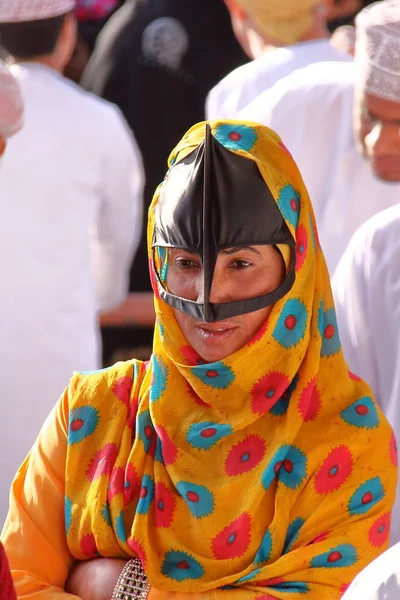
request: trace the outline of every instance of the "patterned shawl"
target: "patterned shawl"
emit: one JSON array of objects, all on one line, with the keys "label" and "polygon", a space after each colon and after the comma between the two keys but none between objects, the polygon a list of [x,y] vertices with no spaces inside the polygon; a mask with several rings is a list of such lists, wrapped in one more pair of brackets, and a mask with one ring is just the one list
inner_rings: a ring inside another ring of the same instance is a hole
[{"label": "patterned shawl", "polygon": [[[182,335],[171,308],[160,300],[151,262],[157,318],[152,359],[148,365],[134,360],[97,373],[75,375],[69,389],[70,416],[67,457],[65,514],[68,545],[77,560],[97,556],[139,556],[152,585],[165,591],[210,592],[205,598],[271,599],[280,598],[338,599],[356,574],[387,546],[395,492],[397,455],[393,433],[365,383],[348,371],[340,345],[328,274],[318,242],[310,200],[294,161],[276,134],[264,127],[249,122],[219,121],[210,123],[213,135],[228,149],[255,161],[296,241],[296,280],[290,292],[275,304],[265,325],[245,347],[218,363],[202,364]],[[170,158],[170,165],[182,159],[204,140],[204,123],[189,130]],[[155,208],[159,196],[157,191],[149,212],[149,249],[152,241]]]}]

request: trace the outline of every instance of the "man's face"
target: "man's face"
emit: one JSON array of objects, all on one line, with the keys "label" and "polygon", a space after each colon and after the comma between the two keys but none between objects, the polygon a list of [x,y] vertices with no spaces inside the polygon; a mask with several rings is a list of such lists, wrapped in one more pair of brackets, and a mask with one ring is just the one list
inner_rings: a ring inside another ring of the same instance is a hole
[{"label": "man's face", "polygon": [[363,155],[367,159],[374,174],[380,179],[390,182],[400,182],[400,103],[379,98],[368,93],[361,93],[358,98],[356,104],[355,120],[356,134],[362,146]]}]

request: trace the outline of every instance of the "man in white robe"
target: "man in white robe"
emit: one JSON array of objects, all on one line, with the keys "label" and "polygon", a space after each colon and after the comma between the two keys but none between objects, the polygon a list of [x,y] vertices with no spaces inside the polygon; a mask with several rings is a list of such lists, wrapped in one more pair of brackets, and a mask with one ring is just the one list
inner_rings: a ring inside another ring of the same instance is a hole
[{"label": "man in white robe", "polygon": [[73,12],[75,0],[0,0],[0,36],[5,49],[15,58],[10,70],[20,84],[25,105],[25,126],[8,144],[0,173],[0,194],[2,209],[0,224],[0,261],[1,283],[0,308],[0,523],[7,512],[8,490],[13,475],[35,439],[42,423],[62,392],[74,370],[85,371],[101,367],[98,314],[122,303],[127,292],[130,264],[141,235],[143,178],[141,157],[134,139],[118,108],[86,92],[65,78],[61,74],[75,47],[76,25]]},{"label": "man in white robe", "polygon": [[361,11],[356,20],[357,27],[356,58],[354,63],[318,63],[299,70],[278,83],[270,90],[262,94],[239,113],[238,117],[261,122],[279,133],[297,162],[309,191],[315,210],[321,244],[332,275],[352,235],[362,223],[379,211],[392,206],[400,200],[400,139],[397,126],[400,121],[400,90],[396,90],[400,80],[400,18],[399,3],[395,0],[384,0]]},{"label": "man in white robe", "polygon": [[239,42],[252,61],[245,65],[236,69],[219,82],[209,93],[206,104],[207,119],[234,118],[237,113],[261,93],[273,86],[276,82],[292,72],[309,64],[322,61],[351,61],[350,57],[332,45],[329,38],[323,0],[225,0],[231,14],[233,29]]},{"label": "man in white robe", "polygon": [[[354,235],[337,268],[332,281],[340,336],[346,360],[352,372],[366,380],[371,387],[375,397],[393,427],[396,436],[400,435],[400,203],[376,215],[365,223]],[[393,513],[392,542],[400,542],[400,486],[398,486],[397,499]],[[392,460],[397,459],[397,452],[394,444],[391,450]]]}]

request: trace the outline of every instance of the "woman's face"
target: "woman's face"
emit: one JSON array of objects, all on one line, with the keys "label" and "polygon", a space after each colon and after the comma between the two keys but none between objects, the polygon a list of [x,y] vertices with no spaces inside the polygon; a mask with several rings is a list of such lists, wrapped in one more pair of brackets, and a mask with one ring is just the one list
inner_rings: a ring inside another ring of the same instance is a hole
[{"label": "woman's face", "polygon": [[[220,252],[216,263],[210,296],[210,303],[224,303],[256,297],[270,292],[279,287],[285,276],[286,268],[280,252],[270,245],[226,249]],[[206,323],[175,309],[175,315],[182,332],[190,345],[205,362],[215,362],[221,360],[237,351],[250,341],[267,319],[272,307],[266,307],[258,311],[229,318],[218,322]],[[194,301],[203,302],[203,274],[200,256],[180,249],[170,249],[168,259],[167,284],[169,291],[173,294]]]}]

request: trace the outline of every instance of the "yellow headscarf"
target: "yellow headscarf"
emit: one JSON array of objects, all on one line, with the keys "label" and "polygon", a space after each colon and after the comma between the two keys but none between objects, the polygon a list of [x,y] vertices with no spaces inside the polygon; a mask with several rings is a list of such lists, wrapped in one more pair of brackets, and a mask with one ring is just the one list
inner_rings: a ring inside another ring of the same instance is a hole
[{"label": "yellow headscarf", "polygon": [[252,19],[262,32],[282,42],[287,45],[297,43],[305,33],[311,28],[313,21],[312,10],[316,5],[320,4],[321,0],[234,0]]},{"label": "yellow headscarf", "polygon": [[[67,450],[65,519],[69,549],[78,560],[98,556],[140,556],[150,582],[157,588],[170,591],[209,592],[204,598],[264,600],[279,598],[319,600],[337,599],[359,571],[387,546],[396,482],[396,448],[391,430],[365,383],[349,373],[341,351],[327,269],[319,247],[309,198],[295,163],[276,134],[262,126],[247,122],[210,122],[212,133],[226,148],[256,163],[297,243],[296,280],[291,291],[274,305],[266,324],[246,346],[221,362],[203,365],[181,334],[172,308],[159,299],[155,284],[157,321],[152,358],[148,366],[138,361],[121,363],[103,372],[75,376],[70,387],[69,445]],[[169,158],[172,165],[203,143],[206,128],[201,123],[189,131]],[[155,210],[159,196],[157,191],[149,211],[148,233],[150,256]]]}]

